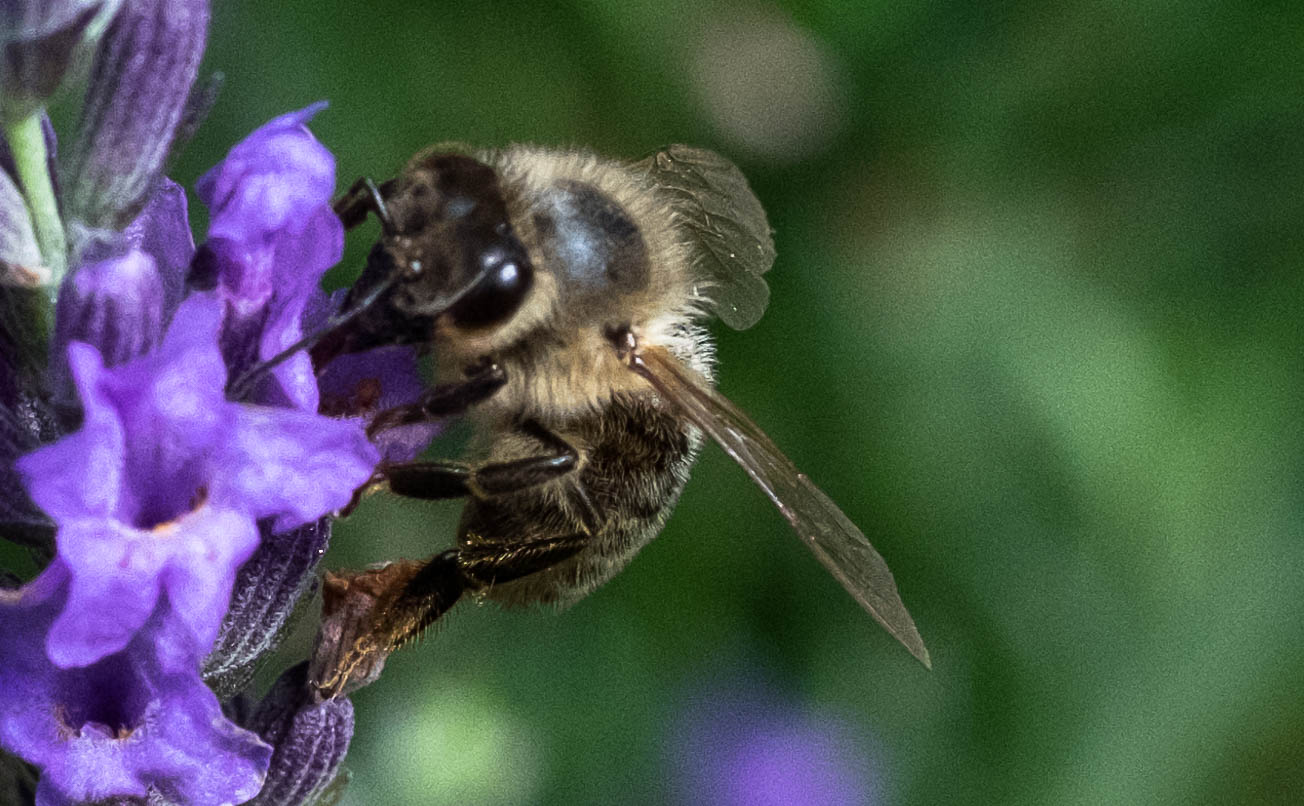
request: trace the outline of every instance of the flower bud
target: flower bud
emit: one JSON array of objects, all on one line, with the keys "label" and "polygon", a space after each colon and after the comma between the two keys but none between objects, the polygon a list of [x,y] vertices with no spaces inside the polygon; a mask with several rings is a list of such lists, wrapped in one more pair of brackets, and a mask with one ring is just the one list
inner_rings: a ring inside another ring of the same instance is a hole
[{"label": "flower bud", "polygon": [[124,4],[103,36],[96,55],[75,144],[69,153],[65,202],[67,216],[93,228],[118,230],[131,221],[142,207],[161,172],[187,108],[187,100],[196,77],[205,42],[209,16],[207,0],[135,0]]},{"label": "flower bud", "polygon": [[354,726],[353,705],[346,697],[317,703],[307,688],[307,664],[303,663],[285,672],[269,692],[254,715],[249,727],[275,748],[264,787],[250,806],[299,806],[310,803],[332,783],[347,752]]},{"label": "flower bud", "polygon": [[3,89],[3,109],[6,117],[16,119],[35,112],[58,89],[82,42],[101,13],[111,14],[118,3],[101,0],[13,0],[0,4],[0,85]]},{"label": "flower bud", "polygon": [[330,520],[323,519],[284,533],[273,535],[265,524],[262,528],[262,543],[239,570],[228,610],[213,648],[205,662],[204,679],[220,697],[228,698],[243,690],[249,683],[262,660],[279,645],[292,622],[298,602],[313,592],[316,584],[315,569],[325,553],[330,534]]}]

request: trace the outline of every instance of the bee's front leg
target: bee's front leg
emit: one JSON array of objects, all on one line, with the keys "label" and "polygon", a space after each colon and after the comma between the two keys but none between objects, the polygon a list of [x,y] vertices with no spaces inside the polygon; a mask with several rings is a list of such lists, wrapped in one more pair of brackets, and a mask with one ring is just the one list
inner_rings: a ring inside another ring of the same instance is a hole
[{"label": "bee's front leg", "polygon": [[333,202],[333,209],[344,225],[346,231],[362,223],[368,212],[374,212],[380,220],[386,234],[394,232],[394,224],[386,202],[386,197],[393,187],[393,179],[378,186],[370,177],[361,177],[348,190]]},{"label": "bee's front leg", "polygon": [[474,406],[490,398],[507,383],[507,373],[497,364],[490,362],[477,368],[463,381],[435,386],[429,389],[414,403],[385,410],[378,413],[367,428],[368,437],[373,437],[381,431],[400,426],[431,422],[462,414]]}]

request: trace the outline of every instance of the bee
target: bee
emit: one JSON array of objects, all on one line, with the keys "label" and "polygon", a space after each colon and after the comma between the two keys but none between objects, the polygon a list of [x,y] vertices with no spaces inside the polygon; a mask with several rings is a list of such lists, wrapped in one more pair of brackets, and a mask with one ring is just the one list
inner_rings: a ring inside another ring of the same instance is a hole
[{"label": "bee", "polygon": [[433,353],[437,379],[416,403],[379,413],[370,431],[465,414],[476,426],[477,462],[419,461],[381,465],[370,486],[421,499],[466,498],[454,547],[421,562],[405,561],[326,577],[321,630],[309,671],[320,697],[335,697],[373,681],[389,653],[415,638],[465,596],[515,605],[574,603],[614,576],[661,530],[679,497],[705,436],[720,445],[767,495],[818,559],[878,622],[927,667],[930,658],[885,562],[857,527],[738,408],[714,388],[714,347],[705,323],[713,316],[740,330],[759,320],[770,298],[764,276],[776,255],[765,213],[739,169],[712,151],[675,144],[637,162],[602,159],[586,152],[520,146],[481,151],[438,145],[415,156],[397,177],[379,185],[363,178],[334,203],[347,228],[375,214],[383,229],[344,305],[347,312],[311,348],[318,367],[337,355],[389,344],[416,344]]}]

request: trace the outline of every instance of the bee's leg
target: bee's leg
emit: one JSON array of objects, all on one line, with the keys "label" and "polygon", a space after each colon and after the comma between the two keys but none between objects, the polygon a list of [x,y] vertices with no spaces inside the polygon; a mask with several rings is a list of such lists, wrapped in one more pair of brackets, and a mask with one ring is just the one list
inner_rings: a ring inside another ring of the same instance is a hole
[{"label": "bee's leg", "polygon": [[435,421],[463,413],[475,405],[488,399],[506,384],[507,378],[505,371],[499,366],[491,363],[478,370],[461,382],[439,385],[429,389],[414,403],[385,410],[378,413],[367,428],[368,437],[373,437],[380,432],[394,427]]},{"label": "bee's leg", "polygon": [[462,577],[471,586],[478,589],[515,580],[546,569],[576,554],[586,545],[590,538],[585,532],[571,535],[543,538],[526,541],[481,542],[464,546],[458,550],[458,561]]},{"label": "bee's leg", "polygon": [[386,233],[394,232],[394,225],[385,201],[386,193],[392,189],[392,180],[378,185],[368,177],[361,177],[348,190],[333,202],[334,211],[341,220],[346,230],[351,229],[363,222],[368,212],[374,212],[380,220]]},{"label": "bee's leg", "polygon": [[476,467],[454,462],[414,462],[392,465],[383,469],[381,474],[392,492],[402,496],[430,500],[464,497],[470,495],[481,498],[515,492],[555,480],[575,470],[579,463],[578,451],[562,438],[532,420],[522,426],[526,432],[540,440],[548,449],[545,453],[511,461],[489,463]]},{"label": "bee's leg", "polygon": [[369,684],[377,678],[388,655],[420,635],[455,604],[464,593],[507,582],[548,568],[580,552],[589,539],[586,533],[517,543],[485,543],[442,552],[425,563],[402,561],[371,570],[341,575],[327,574],[323,591],[323,618],[310,669],[310,678],[322,698],[332,698]]}]

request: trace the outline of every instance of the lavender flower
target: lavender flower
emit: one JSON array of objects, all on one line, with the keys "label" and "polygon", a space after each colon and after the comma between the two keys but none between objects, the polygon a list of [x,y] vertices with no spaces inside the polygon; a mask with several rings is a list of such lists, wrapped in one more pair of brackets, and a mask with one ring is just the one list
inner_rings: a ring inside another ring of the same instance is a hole
[{"label": "lavender flower", "polygon": [[175,803],[210,806],[247,801],[260,790],[272,750],[254,734],[234,726],[223,717],[218,700],[197,675],[199,652],[190,630],[171,608],[161,603],[123,649],[84,667],[65,669],[52,663],[43,650],[43,638],[65,606],[70,574],[57,562],[19,592],[0,590],[0,744],[17,750],[43,770],[35,800],[39,806],[55,806],[127,796],[145,797],[152,791]]},{"label": "lavender flower", "polygon": [[720,806],[786,806],[793,803],[808,806],[865,806],[881,801],[881,789],[873,777],[876,766],[863,741],[839,721],[804,712],[763,691],[727,690],[692,699],[684,711],[677,738],[671,743],[669,760],[679,785],[679,802],[687,804],[711,803]]},{"label": "lavender flower", "polygon": [[[196,192],[212,211],[207,243],[194,249],[184,190],[160,174],[162,164],[187,127],[209,14],[207,0],[58,0],[47,4],[18,0],[0,7],[0,101],[5,107],[0,170],[0,535],[29,547],[46,569],[27,586],[0,568],[0,796],[26,804],[211,804],[245,802],[301,806],[345,778],[337,775],[352,733],[352,705],[344,698],[321,704],[307,691],[303,665],[285,675],[244,730],[224,714],[289,624],[330,538],[330,512],[347,503],[383,454],[366,437],[365,425],[378,410],[413,401],[422,389],[410,347],[337,362],[320,382],[306,353],[280,364],[237,401],[227,383],[277,354],[334,313],[317,283],[342,254],[343,228],[329,205],[335,182],[333,157],[305,128],[320,104],[277,118],[248,136],[199,182]],[[80,43],[101,33],[77,135],[61,164],[42,104]],[[414,457],[434,435],[432,427],[412,426],[382,434],[384,457]],[[13,288],[43,284],[45,297]],[[29,763],[41,774],[33,794]]]},{"label": "lavender flower", "polygon": [[[319,103],[269,121],[234,148],[222,162],[200,179],[196,191],[212,212],[203,265],[209,276],[198,279],[205,285],[215,283],[229,310],[222,348],[233,370],[271,358],[301,338],[303,314],[324,272],[340,260],[343,250],[343,226],[330,207],[335,182],[334,159],[328,150],[312,137],[305,124],[325,105]],[[292,404],[306,411],[318,410],[318,390],[310,358],[301,352],[272,371],[272,376],[251,398],[260,402]]]},{"label": "lavender flower", "polygon": [[82,429],[18,462],[33,500],[59,524],[58,549],[71,574],[68,603],[46,638],[51,659],[60,666],[87,665],[121,649],[149,616],[162,590],[203,648],[212,644],[226,609],[236,570],[258,544],[258,518],[273,517],[278,531],[305,523],[347,503],[353,490],[368,478],[378,456],[355,426],[290,410],[258,409],[225,401],[225,366],[216,345],[222,306],[212,297],[196,294],[183,303],[160,349],[116,368],[105,368],[99,351],[88,345],[73,342],[67,355],[85,413]]},{"label": "lavender flower", "polygon": [[[353,419],[361,425],[369,423],[379,412],[415,402],[426,388],[418,373],[416,352],[411,346],[391,346],[340,356],[327,365],[319,378],[322,413]],[[410,461],[420,454],[441,430],[441,423],[421,423],[382,430],[374,438],[383,458],[389,462]]]}]

